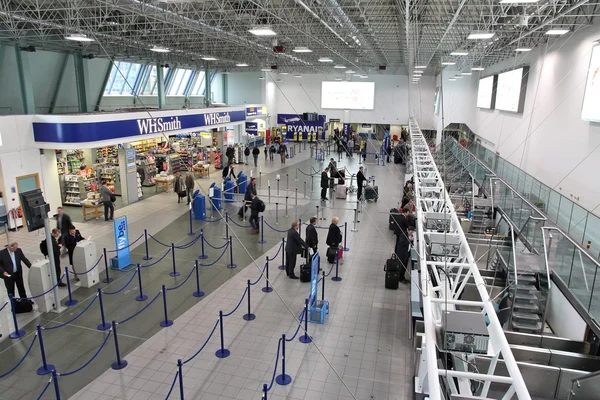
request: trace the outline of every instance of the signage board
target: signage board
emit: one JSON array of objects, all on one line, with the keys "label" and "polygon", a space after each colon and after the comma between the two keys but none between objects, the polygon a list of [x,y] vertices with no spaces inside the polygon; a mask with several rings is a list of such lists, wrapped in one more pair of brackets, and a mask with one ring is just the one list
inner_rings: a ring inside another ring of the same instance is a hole
[{"label": "signage board", "polygon": [[318,252],[313,255],[312,259],[311,268],[311,285],[309,297],[309,307],[313,306],[316,301],[317,301],[318,297],[319,270],[320,257]]},{"label": "signage board", "polygon": [[246,116],[266,116],[267,114],[267,107],[265,106],[262,106],[258,107],[247,107],[246,110]]},{"label": "signage board", "polygon": [[114,231],[116,247],[116,253],[117,265],[120,270],[124,269],[131,264],[129,245],[128,231],[127,216],[122,216],[114,219]]},{"label": "signage board", "polygon": [[[291,139],[297,134],[302,134],[302,138],[306,139],[310,136],[316,136],[322,128],[326,128],[326,115],[319,115],[317,121],[303,121],[302,114],[277,114],[277,124],[286,126],[286,138]],[[322,133],[319,137],[320,139],[324,139],[324,134]]]},{"label": "signage board", "polygon": [[245,132],[252,135],[257,135],[258,133],[258,123],[256,122],[246,122],[245,125]]}]

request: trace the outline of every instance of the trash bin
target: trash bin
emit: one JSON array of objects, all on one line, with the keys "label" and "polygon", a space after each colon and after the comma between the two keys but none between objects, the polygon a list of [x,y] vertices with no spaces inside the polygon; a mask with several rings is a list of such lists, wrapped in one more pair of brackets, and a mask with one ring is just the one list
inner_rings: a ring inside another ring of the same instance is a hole
[{"label": "trash bin", "polygon": [[220,187],[213,182],[210,187],[213,191],[213,197],[211,198],[212,210],[220,210],[222,209],[221,198],[222,192]]},{"label": "trash bin", "polygon": [[229,178],[225,180],[224,185],[224,201],[228,203],[232,203],[234,202],[235,192],[234,193],[235,187],[235,183]]},{"label": "trash bin", "polygon": [[206,203],[205,196],[201,194],[199,190],[196,190],[193,195],[192,208],[195,220],[206,220]]},{"label": "trash bin", "polygon": [[241,172],[238,175],[237,181],[238,191],[239,194],[245,194],[248,184],[248,179],[246,175]]}]

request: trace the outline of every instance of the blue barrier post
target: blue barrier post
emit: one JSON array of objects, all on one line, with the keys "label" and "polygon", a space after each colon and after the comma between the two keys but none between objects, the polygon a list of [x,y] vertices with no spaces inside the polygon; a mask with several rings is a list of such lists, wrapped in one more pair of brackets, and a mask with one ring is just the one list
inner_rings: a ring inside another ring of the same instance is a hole
[{"label": "blue barrier post", "polygon": [[114,370],[119,370],[125,368],[128,364],[126,360],[121,359],[119,347],[116,327],[117,325],[116,321],[112,320],[112,329],[114,338],[116,354],[116,361],[112,363],[111,368]]},{"label": "blue barrier post", "polygon": [[216,357],[221,358],[225,358],[229,356],[230,355],[230,351],[229,350],[224,348],[223,317],[223,312],[219,310],[219,315],[220,335],[220,339],[221,347],[216,353]]},{"label": "blue barrier post", "polygon": [[187,234],[190,236],[194,236],[196,234],[193,230],[192,219],[192,209],[190,204],[189,213],[189,222],[190,232]]},{"label": "blue barrier post", "polygon": [[178,369],[179,383],[180,396],[180,400],[184,400],[184,392],[183,377],[182,366],[183,364],[181,359],[178,359],[177,362]]},{"label": "blue barrier post", "polygon": [[103,331],[108,330],[111,326],[110,324],[106,322],[105,318],[104,311],[102,296],[102,292],[101,288],[98,288],[98,293],[99,305],[101,316],[101,324],[97,325],[97,329]]},{"label": "blue barrier post", "polygon": [[273,291],[273,288],[269,286],[269,259],[267,255],[266,260],[266,266],[265,264],[266,273],[265,286],[266,287],[262,288],[262,292],[269,293]]},{"label": "blue barrier post", "polygon": [[59,388],[58,383],[58,375],[56,371],[57,370],[52,370],[52,378],[53,384],[55,391],[55,396],[56,400],[61,400]]},{"label": "blue barrier post", "polygon": [[232,269],[237,267],[237,264],[234,264],[233,261],[233,257],[232,242],[232,238],[230,235],[229,240],[229,248],[230,258],[230,262],[227,266],[227,267]]},{"label": "blue barrier post", "polygon": [[263,384],[263,395],[261,400],[267,400],[268,385],[267,384]]},{"label": "blue barrier post", "polygon": [[247,280],[248,309],[248,313],[243,316],[243,319],[247,321],[251,321],[255,319],[256,319],[256,315],[251,313],[251,298],[250,294],[251,290],[251,281]]},{"label": "blue barrier post", "polygon": [[107,252],[106,248],[103,249],[103,254],[105,266],[105,270],[106,278],[102,281],[105,283],[109,283],[113,281],[113,280],[109,275],[109,267],[108,263]]},{"label": "blue barrier post", "polygon": [[281,250],[282,256],[282,263],[278,268],[279,270],[283,270],[286,268],[285,257],[285,240],[286,239],[282,238]]},{"label": "blue barrier post", "polygon": [[208,257],[205,253],[205,245],[204,240],[205,242],[203,229],[200,230],[201,240],[201,248],[202,254],[197,258],[202,259],[207,259]]},{"label": "blue barrier post", "polygon": [[199,264],[197,260],[196,259],[195,264],[195,265],[196,285],[197,289],[193,294],[194,297],[200,297],[204,296],[205,293],[204,292],[200,290],[199,270]]},{"label": "blue barrier post", "polygon": [[164,320],[160,322],[160,326],[163,327],[168,327],[173,325],[173,321],[168,319],[168,314],[166,294],[166,289],[165,285],[162,285],[163,302],[164,312]]},{"label": "blue barrier post", "polygon": [[285,369],[285,351],[286,335],[282,334],[282,366],[281,375],[276,376],[276,380],[277,384],[284,386],[290,384],[292,380],[291,376],[287,375]]},{"label": "blue barrier post", "polygon": [[148,296],[143,294],[142,284],[141,271],[141,267],[139,263],[137,263],[138,284],[139,286],[139,294],[136,298],[137,301],[143,301],[147,300]]},{"label": "blue barrier post", "polygon": [[77,304],[77,300],[72,298],[72,293],[70,280],[69,275],[69,271],[68,267],[65,267],[65,273],[67,285],[68,295],[68,300],[64,302],[66,306],[71,306]]},{"label": "blue barrier post", "polygon": [[228,240],[229,238],[229,223],[228,212],[225,212],[225,226],[226,230],[225,237],[222,239]]},{"label": "blue barrier post", "polygon": [[336,273],[334,277],[331,278],[331,280],[337,282],[342,281],[342,278],[338,276],[339,264],[339,258],[337,254],[336,253],[335,265],[335,269]]},{"label": "blue barrier post", "polygon": [[266,243],[266,240],[264,240],[264,216],[261,216],[261,227],[260,229],[261,237],[259,241],[259,243],[263,244]]},{"label": "blue barrier post", "polygon": [[16,315],[14,298],[13,295],[9,294],[9,299],[11,304],[11,308],[15,330],[14,332],[10,333],[9,337],[12,339],[15,339],[23,337],[26,333],[26,331],[24,330],[19,329],[19,328]]},{"label": "blue barrier post", "polygon": [[305,333],[299,338],[299,342],[307,344],[312,342],[312,340],[310,336],[309,336],[307,332],[308,328],[308,301],[309,303],[308,297],[306,300],[305,298],[304,318],[304,327]]},{"label": "blue barrier post", "polygon": [[150,256],[149,255],[148,236],[147,229],[144,229],[145,247],[145,255],[143,258],[143,260],[150,260],[153,258]]},{"label": "blue barrier post", "polygon": [[41,356],[43,365],[37,369],[37,374],[40,375],[45,375],[50,373],[54,371],[55,369],[54,365],[48,364],[47,365],[45,350],[42,335],[42,329],[40,325],[38,323],[37,328],[37,332],[40,345]]},{"label": "blue barrier post", "polygon": [[345,222],[344,227],[344,244],[343,251],[346,252],[350,250],[347,246],[347,222]]},{"label": "blue barrier post", "polygon": [[322,301],[325,301],[325,278],[326,276],[325,271],[322,271]]},{"label": "blue barrier post", "polygon": [[180,273],[176,271],[176,263],[175,250],[175,246],[173,242],[171,245],[172,260],[172,264],[173,270],[169,275],[173,277],[179,276],[180,274]]}]

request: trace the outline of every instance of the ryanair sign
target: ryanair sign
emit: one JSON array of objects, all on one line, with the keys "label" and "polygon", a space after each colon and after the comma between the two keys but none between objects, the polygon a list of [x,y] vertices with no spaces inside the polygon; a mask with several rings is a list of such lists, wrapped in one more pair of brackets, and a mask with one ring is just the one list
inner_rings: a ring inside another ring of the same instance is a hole
[{"label": "ryanair sign", "polygon": [[267,108],[266,106],[263,106],[259,107],[247,107],[246,110],[246,116],[266,116],[267,114]]}]

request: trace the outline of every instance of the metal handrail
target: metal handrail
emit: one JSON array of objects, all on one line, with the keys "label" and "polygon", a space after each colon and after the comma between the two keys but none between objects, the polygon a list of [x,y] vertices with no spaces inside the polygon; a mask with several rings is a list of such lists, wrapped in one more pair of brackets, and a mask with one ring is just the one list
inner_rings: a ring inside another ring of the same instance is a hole
[{"label": "metal handrail", "polygon": [[599,262],[591,255],[590,255],[588,250],[584,247],[578,243],[576,242],[567,234],[560,228],[555,226],[550,226],[546,227],[541,227],[542,231],[546,230],[550,231],[551,230],[557,231],[561,234],[578,249],[591,261],[596,265],[596,269],[600,267],[600,262]]}]

